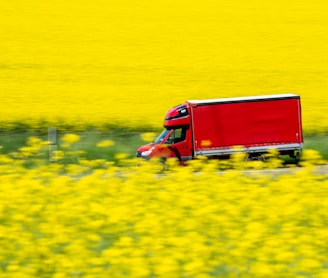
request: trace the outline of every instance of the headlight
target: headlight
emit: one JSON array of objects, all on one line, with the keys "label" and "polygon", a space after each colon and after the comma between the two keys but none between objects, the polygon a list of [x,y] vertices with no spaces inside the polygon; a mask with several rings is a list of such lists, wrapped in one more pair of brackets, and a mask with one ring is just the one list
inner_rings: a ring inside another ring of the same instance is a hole
[{"label": "headlight", "polygon": [[141,156],[144,157],[146,157],[150,155],[152,151],[151,149],[143,152],[141,152]]}]

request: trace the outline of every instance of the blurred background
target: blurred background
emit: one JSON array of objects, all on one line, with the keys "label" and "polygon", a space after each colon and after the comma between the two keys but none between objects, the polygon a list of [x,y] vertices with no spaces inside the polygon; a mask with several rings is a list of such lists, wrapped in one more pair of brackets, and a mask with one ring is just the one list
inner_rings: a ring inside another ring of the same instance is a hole
[{"label": "blurred background", "polygon": [[62,0],[47,2],[36,0],[27,1],[14,0],[9,2],[1,1],[0,56],[0,128],[7,129],[31,127],[35,129],[47,129],[50,125],[69,130],[76,129],[83,130],[87,127],[114,129],[160,130],[165,112],[171,107],[188,99],[196,99],[269,94],[293,92],[302,96],[304,132],[309,135],[328,132],[327,99],[328,46],[327,19],[328,6],[325,1],[285,1],[279,0],[272,2],[252,0],[218,1],[211,0],[197,1],[159,1],[137,0],[108,1],[98,0],[92,1]]}]

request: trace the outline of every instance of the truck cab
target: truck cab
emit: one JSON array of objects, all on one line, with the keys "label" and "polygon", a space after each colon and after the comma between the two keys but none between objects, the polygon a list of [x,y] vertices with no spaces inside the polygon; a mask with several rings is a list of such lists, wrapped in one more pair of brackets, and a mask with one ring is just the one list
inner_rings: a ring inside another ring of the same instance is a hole
[{"label": "truck cab", "polygon": [[191,126],[190,109],[188,104],[183,104],[174,107],[168,111],[165,117],[164,122],[164,129],[154,142],[150,143],[141,147],[137,150],[137,157],[142,157],[148,159],[154,157],[159,157],[170,158],[174,157],[181,161],[188,160],[192,159],[192,137]]}]

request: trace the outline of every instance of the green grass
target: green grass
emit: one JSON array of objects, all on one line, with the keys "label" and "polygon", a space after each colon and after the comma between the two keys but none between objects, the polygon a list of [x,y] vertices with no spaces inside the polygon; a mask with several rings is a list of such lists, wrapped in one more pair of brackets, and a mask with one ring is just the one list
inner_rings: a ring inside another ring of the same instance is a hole
[{"label": "green grass", "polygon": [[[119,153],[124,153],[128,155],[128,157],[134,157],[136,153],[137,148],[146,143],[140,137],[141,132],[117,130],[119,131],[105,132],[93,131],[75,132],[71,132],[80,136],[80,141],[73,144],[69,150],[71,151],[75,151],[79,150],[84,151],[83,157],[90,160],[96,159],[115,160],[115,155]],[[28,138],[31,136],[35,136],[45,141],[49,140],[47,134],[24,132],[12,132],[10,133],[4,133],[0,134],[0,146],[2,146],[0,153],[5,154],[9,154],[18,151],[20,147],[25,146]],[[115,146],[105,147],[97,147],[97,144],[103,140],[111,140],[115,142]],[[63,150],[60,139],[65,133],[58,132],[57,135],[58,150]]]},{"label": "green grass", "polygon": [[[114,133],[100,132],[89,132],[75,133],[80,136],[81,140],[78,142],[72,145],[72,150],[81,150],[85,151],[85,159],[98,159],[115,160],[115,154],[121,153],[125,153],[130,157],[134,157],[136,153],[137,148],[146,143],[140,138],[140,133],[127,131],[127,132]],[[111,140],[115,142],[114,146],[105,147],[101,148],[96,146],[101,140]]]},{"label": "green grass", "polygon": [[[81,150],[85,152],[84,157],[91,160],[96,159],[115,160],[115,155],[119,153],[125,153],[129,157],[134,157],[138,147],[147,143],[142,140],[140,136],[142,132],[123,130],[110,131],[112,132],[100,131],[92,131],[76,132],[80,137],[80,141],[73,144],[70,150],[74,151]],[[25,145],[28,137],[32,136],[36,136],[46,141],[48,138],[47,134],[42,134],[22,132],[0,133],[0,146],[3,146],[0,150],[1,154],[8,154],[17,151],[21,147]],[[328,160],[328,135],[312,136],[314,135],[305,137],[304,144],[304,149],[310,149],[317,150],[325,160]],[[113,140],[116,144],[113,146],[101,148],[96,146],[101,140]],[[58,140],[58,150],[62,149],[60,140]],[[58,133],[58,138],[62,137],[65,133]]]},{"label": "green grass", "polygon": [[304,144],[304,149],[310,149],[317,150],[322,156],[325,160],[328,160],[328,134],[324,135],[321,135],[305,137]]}]

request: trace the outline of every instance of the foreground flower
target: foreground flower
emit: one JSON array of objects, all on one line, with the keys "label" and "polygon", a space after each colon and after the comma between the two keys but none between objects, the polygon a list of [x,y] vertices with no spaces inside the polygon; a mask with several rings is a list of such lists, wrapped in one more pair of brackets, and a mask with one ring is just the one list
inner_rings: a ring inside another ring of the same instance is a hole
[{"label": "foreground flower", "polygon": [[80,136],[79,136],[76,134],[69,133],[65,134],[65,135],[61,137],[61,141],[63,142],[62,147],[64,148],[68,148],[73,144],[79,141],[80,141]]},{"label": "foreground flower", "polygon": [[111,140],[102,140],[104,141],[100,141],[96,146],[101,148],[104,147],[114,146],[115,144],[115,142]]}]

